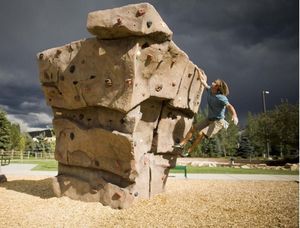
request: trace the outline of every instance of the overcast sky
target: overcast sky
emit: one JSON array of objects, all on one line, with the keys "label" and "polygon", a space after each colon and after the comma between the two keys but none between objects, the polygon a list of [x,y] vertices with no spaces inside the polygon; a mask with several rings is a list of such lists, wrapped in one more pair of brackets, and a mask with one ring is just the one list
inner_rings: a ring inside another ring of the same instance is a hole
[{"label": "overcast sky", "polygon": [[[262,111],[262,90],[270,91],[266,98],[267,109],[272,109],[284,100],[294,104],[299,103],[299,0],[163,0],[147,1],[153,5],[173,32],[173,40],[180,48],[188,54],[190,60],[205,71],[210,82],[218,78],[223,79],[228,82],[230,89],[229,100],[235,107],[241,120],[244,124],[248,113],[258,113]],[[46,105],[39,81],[36,53],[50,48],[60,46],[84,38],[93,37],[86,31],[86,21],[88,12],[117,7],[131,3],[139,3],[144,1],[114,0],[2,0],[0,10],[0,105],[8,114],[9,120],[18,122],[24,130],[33,130],[51,125],[52,117],[51,109]],[[206,102],[202,99],[202,108]]]}]

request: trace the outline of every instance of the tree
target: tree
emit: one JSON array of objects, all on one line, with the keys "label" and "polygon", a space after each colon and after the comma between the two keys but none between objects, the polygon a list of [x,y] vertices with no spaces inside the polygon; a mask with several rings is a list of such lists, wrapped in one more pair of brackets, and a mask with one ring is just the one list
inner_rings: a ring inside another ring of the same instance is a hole
[{"label": "tree", "polygon": [[223,129],[214,137],[217,137],[218,141],[220,144],[220,148],[222,156],[226,157],[227,156],[233,156],[235,155],[238,144],[238,137],[239,127],[235,125],[234,125],[233,121],[229,120],[229,116],[226,117],[228,118],[226,118],[229,123],[229,125],[227,129]]},{"label": "tree", "polygon": [[204,148],[205,154],[209,157],[220,157],[221,153],[220,155],[220,151],[219,149],[220,147],[216,137],[211,137],[213,138],[206,139],[204,144],[205,146],[205,150]]},{"label": "tree", "polygon": [[266,140],[266,126],[265,128],[267,121],[265,120],[267,116],[268,115],[263,116],[263,114],[257,115],[253,115],[250,113],[248,113],[247,123],[246,126],[245,133],[251,142],[258,156],[262,156],[265,152],[265,147],[266,143],[265,138]]},{"label": "tree", "polygon": [[266,113],[255,115],[249,114],[247,120],[246,133],[253,145],[256,152],[259,152],[259,155],[265,153],[266,149],[266,140],[267,138],[272,150],[270,153],[271,155],[275,155],[279,154],[281,157],[286,156],[297,156],[298,152],[299,144],[299,105],[294,105],[287,103],[282,103],[271,110]]},{"label": "tree", "polygon": [[36,137],[32,144],[32,150],[35,152],[41,153],[42,157],[51,157],[51,155],[54,151],[55,147],[55,142],[49,142],[46,140],[45,133],[42,133]]},{"label": "tree", "polygon": [[248,137],[244,134],[243,135],[242,133],[240,142],[239,147],[237,150],[237,154],[235,155],[239,156],[243,158],[250,158],[254,156],[255,155],[254,152],[253,146],[252,146],[250,141]]},{"label": "tree", "polygon": [[20,139],[19,146],[19,150],[21,153],[20,152],[21,159],[23,159],[23,155],[25,150],[26,144],[26,136],[23,134],[21,134]]},{"label": "tree", "polygon": [[283,103],[277,106],[276,106],[274,110],[270,113],[271,118],[275,120],[274,121],[271,130],[270,128],[270,132],[272,139],[272,146],[279,148],[281,156],[288,156],[292,155],[292,151],[296,151],[299,147],[299,105],[292,105],[288,103]]},{"label": "tree", "polygon": [[32,151],[33,149],[33,143],[34,143],[32,138],[28,133],[24,132],[22,135],[23,138],[24,136],[25,142],[25,151]]},{"label": "tree", "polygon": [[6,113],[4,111],[0,110],[0,150],[9,150],[11,145],[11,137],[10,139],[11,132],[10,123],[7,119],[6,117]]},{"label": "tree", "polygon": [[10,149],[16,150],[20,150],[21,137],[21,133],[19,124],[13,124],[15,123],[11,124],[11,128],[10,130],[11,132],[10,137],[11,147]]}]

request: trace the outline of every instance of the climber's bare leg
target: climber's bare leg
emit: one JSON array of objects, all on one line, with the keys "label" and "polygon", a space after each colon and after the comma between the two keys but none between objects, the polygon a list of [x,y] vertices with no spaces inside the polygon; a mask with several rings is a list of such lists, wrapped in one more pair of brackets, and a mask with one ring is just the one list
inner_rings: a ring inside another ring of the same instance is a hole
[{"label": "climber's bare leg", "polygon": [[191,128],[188,133],[187,133],[185,137],[179,144],[182,146],[184,146],[189,140],[190,139],[192,138],[193,134],[195,131],[194,127],[191,127]]},{"label": "climber's bare leg", "polygon": [[205,134],[201,131],[200,131],[197,136],[196,140],[193,142],[192,146],[188,149],[188,153],[190,153],[195,149],[205,136]]}]

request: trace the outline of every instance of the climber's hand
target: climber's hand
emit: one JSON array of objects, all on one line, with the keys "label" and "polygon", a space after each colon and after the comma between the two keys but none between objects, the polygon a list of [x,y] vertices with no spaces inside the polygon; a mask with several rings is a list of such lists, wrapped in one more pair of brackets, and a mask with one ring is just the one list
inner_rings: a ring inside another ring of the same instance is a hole
[{"label": "climber's hand", "polygon": [[238,116],[232,116],[232,120],[235,125],[237,125],[239,121],[237,117]]},{"label": "climber's hand", "polygon": [[198,71],[199,76],[198,76],[202,85],[206,88],[210,88],[206,81],[203,77],[202,75],[204,75],[207,79],[207,76],[206,76],[204,71],[202,70],[197,69]]}]

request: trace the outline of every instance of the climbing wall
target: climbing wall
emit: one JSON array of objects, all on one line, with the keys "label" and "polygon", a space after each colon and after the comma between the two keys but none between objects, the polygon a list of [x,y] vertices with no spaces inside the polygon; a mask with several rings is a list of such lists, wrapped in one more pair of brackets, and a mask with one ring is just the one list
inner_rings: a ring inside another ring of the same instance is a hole
[{"label": "climbing wall", "polygon": [[113,208],[125,208],[138,199],[147,199],[164,190],[170,168],[175,167],[177,155],[171,146],[180,141],[191,127],[193,114],[198,111],[203,88],[200,82],[200,77],[206,78],[200,69],[189,60],[187,55],[171,41],[172,33],[151,4],[141,3],[108,10],[104,10],[88,13],[87,30],[96,37],[72,42],[66,45],[46,50],[37,54],[40,79],[48,105],[52,107],[54,117],[53,122],[56,138],[55,159],[59,162],[58,175],[53,181],[54,190],[57,196],[67,196],[74,199],[100,202]]}]

